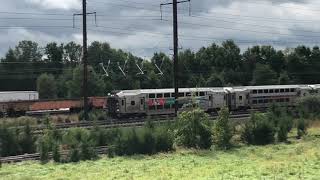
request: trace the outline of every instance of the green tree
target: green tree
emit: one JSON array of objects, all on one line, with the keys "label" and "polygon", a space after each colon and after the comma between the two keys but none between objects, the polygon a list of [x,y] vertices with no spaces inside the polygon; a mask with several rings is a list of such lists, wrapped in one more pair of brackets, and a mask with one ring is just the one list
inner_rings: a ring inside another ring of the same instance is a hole
[{"label": "green tree", "polygon": [[199,109],[194,109],[196,110],[182,112],[179,116],[178,119],[178,123],[177,128],[175,131],[175,143],[182,146],[194,148],[207,149],[211,147],[212,143],[212,136],[210,126],[208,119],[208,115],[203,111]]},{"label": "green tree", "polygon": [[224,149],[228,149],[230,146],[230,141],[232,137],[232,130],[230,126],[229,119],[229,112],[228,108],[222,108],[219,112],[219,116],[217,120],[214,125],[213,130],[213,140],[215,144],[218,148]]},{"label": "green tree", "polygon": [[[105,96],[105,85],[103,79],[97,75],[93,68],[89,66],[88,69],[88,96]],[[82,66],[74,69],[73,74],[72,80],[69,84],[69,94],[71,98],[81,97],[83,93],[82,94],[83,86],[83,68]]]},{"label": "green tree", "polygon": [[253,79],[252,84],[257,85],[270,85],[277,84],[277,75],[268,65],[258,64],[257,64],[255,69],[253,73]]},{"label": "green tree", "polygon": [[38,77],[37,82],[37,90],[41,99],[53,99],[57,97],[57,87],[55,79],[53,75],[47,74],[45,73]]}]

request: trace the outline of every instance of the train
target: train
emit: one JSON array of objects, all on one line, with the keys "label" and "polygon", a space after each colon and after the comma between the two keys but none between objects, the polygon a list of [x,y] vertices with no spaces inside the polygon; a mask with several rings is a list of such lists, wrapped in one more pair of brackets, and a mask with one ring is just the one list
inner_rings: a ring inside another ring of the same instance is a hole
[{"label": "train", "polygon": [[[191,106],[197,106],[207,112],[216,112],[223,107],[228,107],[230,111],[268,108],[275,103],[281,106],[295,106],[299,98],[312,95],[320,95],[320,84],[315,84],[311,85],[278,85],[256,86],[221,87],[191,88],[179,88],[178,100],[179,110],[187,109]],[[175,113],[175,96],[174,89],[141,89],[137,90],[125,90],[115,91],[108,95],[107,100],[107,110],[110,115],[116,117],[141,116],[164,115],[170,115]]]},{"label": "train", "polygon": [[[32,99],[25,99],[21,100],[21,98],[15,99],[10,98],[10,101],[7,97],[6,101],[0,101],[0,117],[8,116],[9,117],[15,117],[27,115],[40,114],[50,113],[55,112],[57,113],[62,112],[75,113],[80,112],[83,108],[83,99],[58,99],[44,100],[40,100],[36,98]],[[90,109],[106,109],[106,97],[88,97],[88,104]],[[25,96],[30,92],[24,92]],[[35,94],[37,93],[32,93]]]}]

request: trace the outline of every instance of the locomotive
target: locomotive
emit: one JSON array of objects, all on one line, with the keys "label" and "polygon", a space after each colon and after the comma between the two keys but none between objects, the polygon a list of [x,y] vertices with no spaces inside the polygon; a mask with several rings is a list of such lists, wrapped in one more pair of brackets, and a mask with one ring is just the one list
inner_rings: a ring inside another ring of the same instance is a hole
[{"label": "locomotive", "polygon": [[[223,87],[191,88],[179,88],[178,101],[179,109],[183,109],[194,102],[197,106],[207,112],[215,112],[223,107],[227,107],[232,111],[254,109],[261,109],[270,107],[274,102],[282,106],[295,106],[298,98],[299,98],[311,95],[320,95],[320,84],[315,84],[313,85],[278,85],[256,86]],[[142,89],[138,90],[123,90],[114,92],[108,95],[107,100],[107,109],[109,114],[115,117],[138,116],[161,115],[170,115],[175,113],[175,98],[174,89]]]}]

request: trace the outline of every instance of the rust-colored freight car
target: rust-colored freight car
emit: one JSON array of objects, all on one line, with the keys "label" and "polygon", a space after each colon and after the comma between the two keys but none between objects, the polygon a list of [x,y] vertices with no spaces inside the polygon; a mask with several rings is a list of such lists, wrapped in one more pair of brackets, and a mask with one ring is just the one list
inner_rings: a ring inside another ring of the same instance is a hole
[{"label": "rust-colored freight car", "polygon": [[[67,109],[71,112],[79,112],[82,108],[83,110],[83,99],[58,99],[54,100],[48,100],[26,101],[4,102],[0,102],[0,117],[6,114],[6,115],[11,116],[18,116],[25,115],[27,111],[28,112],[38,111],[45,111]],[[105,109],[106,107],[106,97],[89,97],[89,108],[92,109]]]}]

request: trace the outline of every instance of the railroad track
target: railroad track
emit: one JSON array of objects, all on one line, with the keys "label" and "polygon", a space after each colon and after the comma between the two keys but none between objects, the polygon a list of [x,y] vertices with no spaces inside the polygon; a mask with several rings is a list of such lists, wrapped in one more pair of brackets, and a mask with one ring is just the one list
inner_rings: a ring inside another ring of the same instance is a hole
[{"label": "railroad track", "polygon": [[[25,161],[39,161],[40,159],[40,153],[36,153],[32,154],[27,154],[14,156],[2,157],[0,158],[0,162],[3,163],[13,163]],[[108,151],[108,147],[106,146],[102,146],[100,147],[96,147],[96,150],[97,154],[101,155],[103,154],[107,154]],[[62,150],[64,151],[60,151],[61,156],[67,156],[69,152],[69,150]],[[49,157],[51,160],[52,156],[52,153],[49,153]]]},{"label": "railroad track", "polygon": [[[66,130],[66,129],[78,127],[83,128],[90,129],[94,127],[108,128],[127,127],[137,127],[142,126],[150,119],[152,122],[157,123],[164,123],[172,121],[174,121],[175,117],[171,116],[157,116],[159,117],[147,118],[142,118],[134,117],[136,118],[118,119],[112,119],[96,121],[83,121],[71,123],[61,123],[55,124],[55,128],[59,130]],[[32,132],[35,134],[42,134],[43,130],[47,129],[47,125],[38,125],[34,126],[31,126]],[[232,114],[230,115],[230,119],[240,120],[241,119],[245,119],[251,116],[247,113],[238,113],[236,114]],[[210,114],[210,120],[215,120],[218,116],[214,114]],[[18,129],[22,129],[25,127],[22,126],[18,127],[13,127]]]}]

